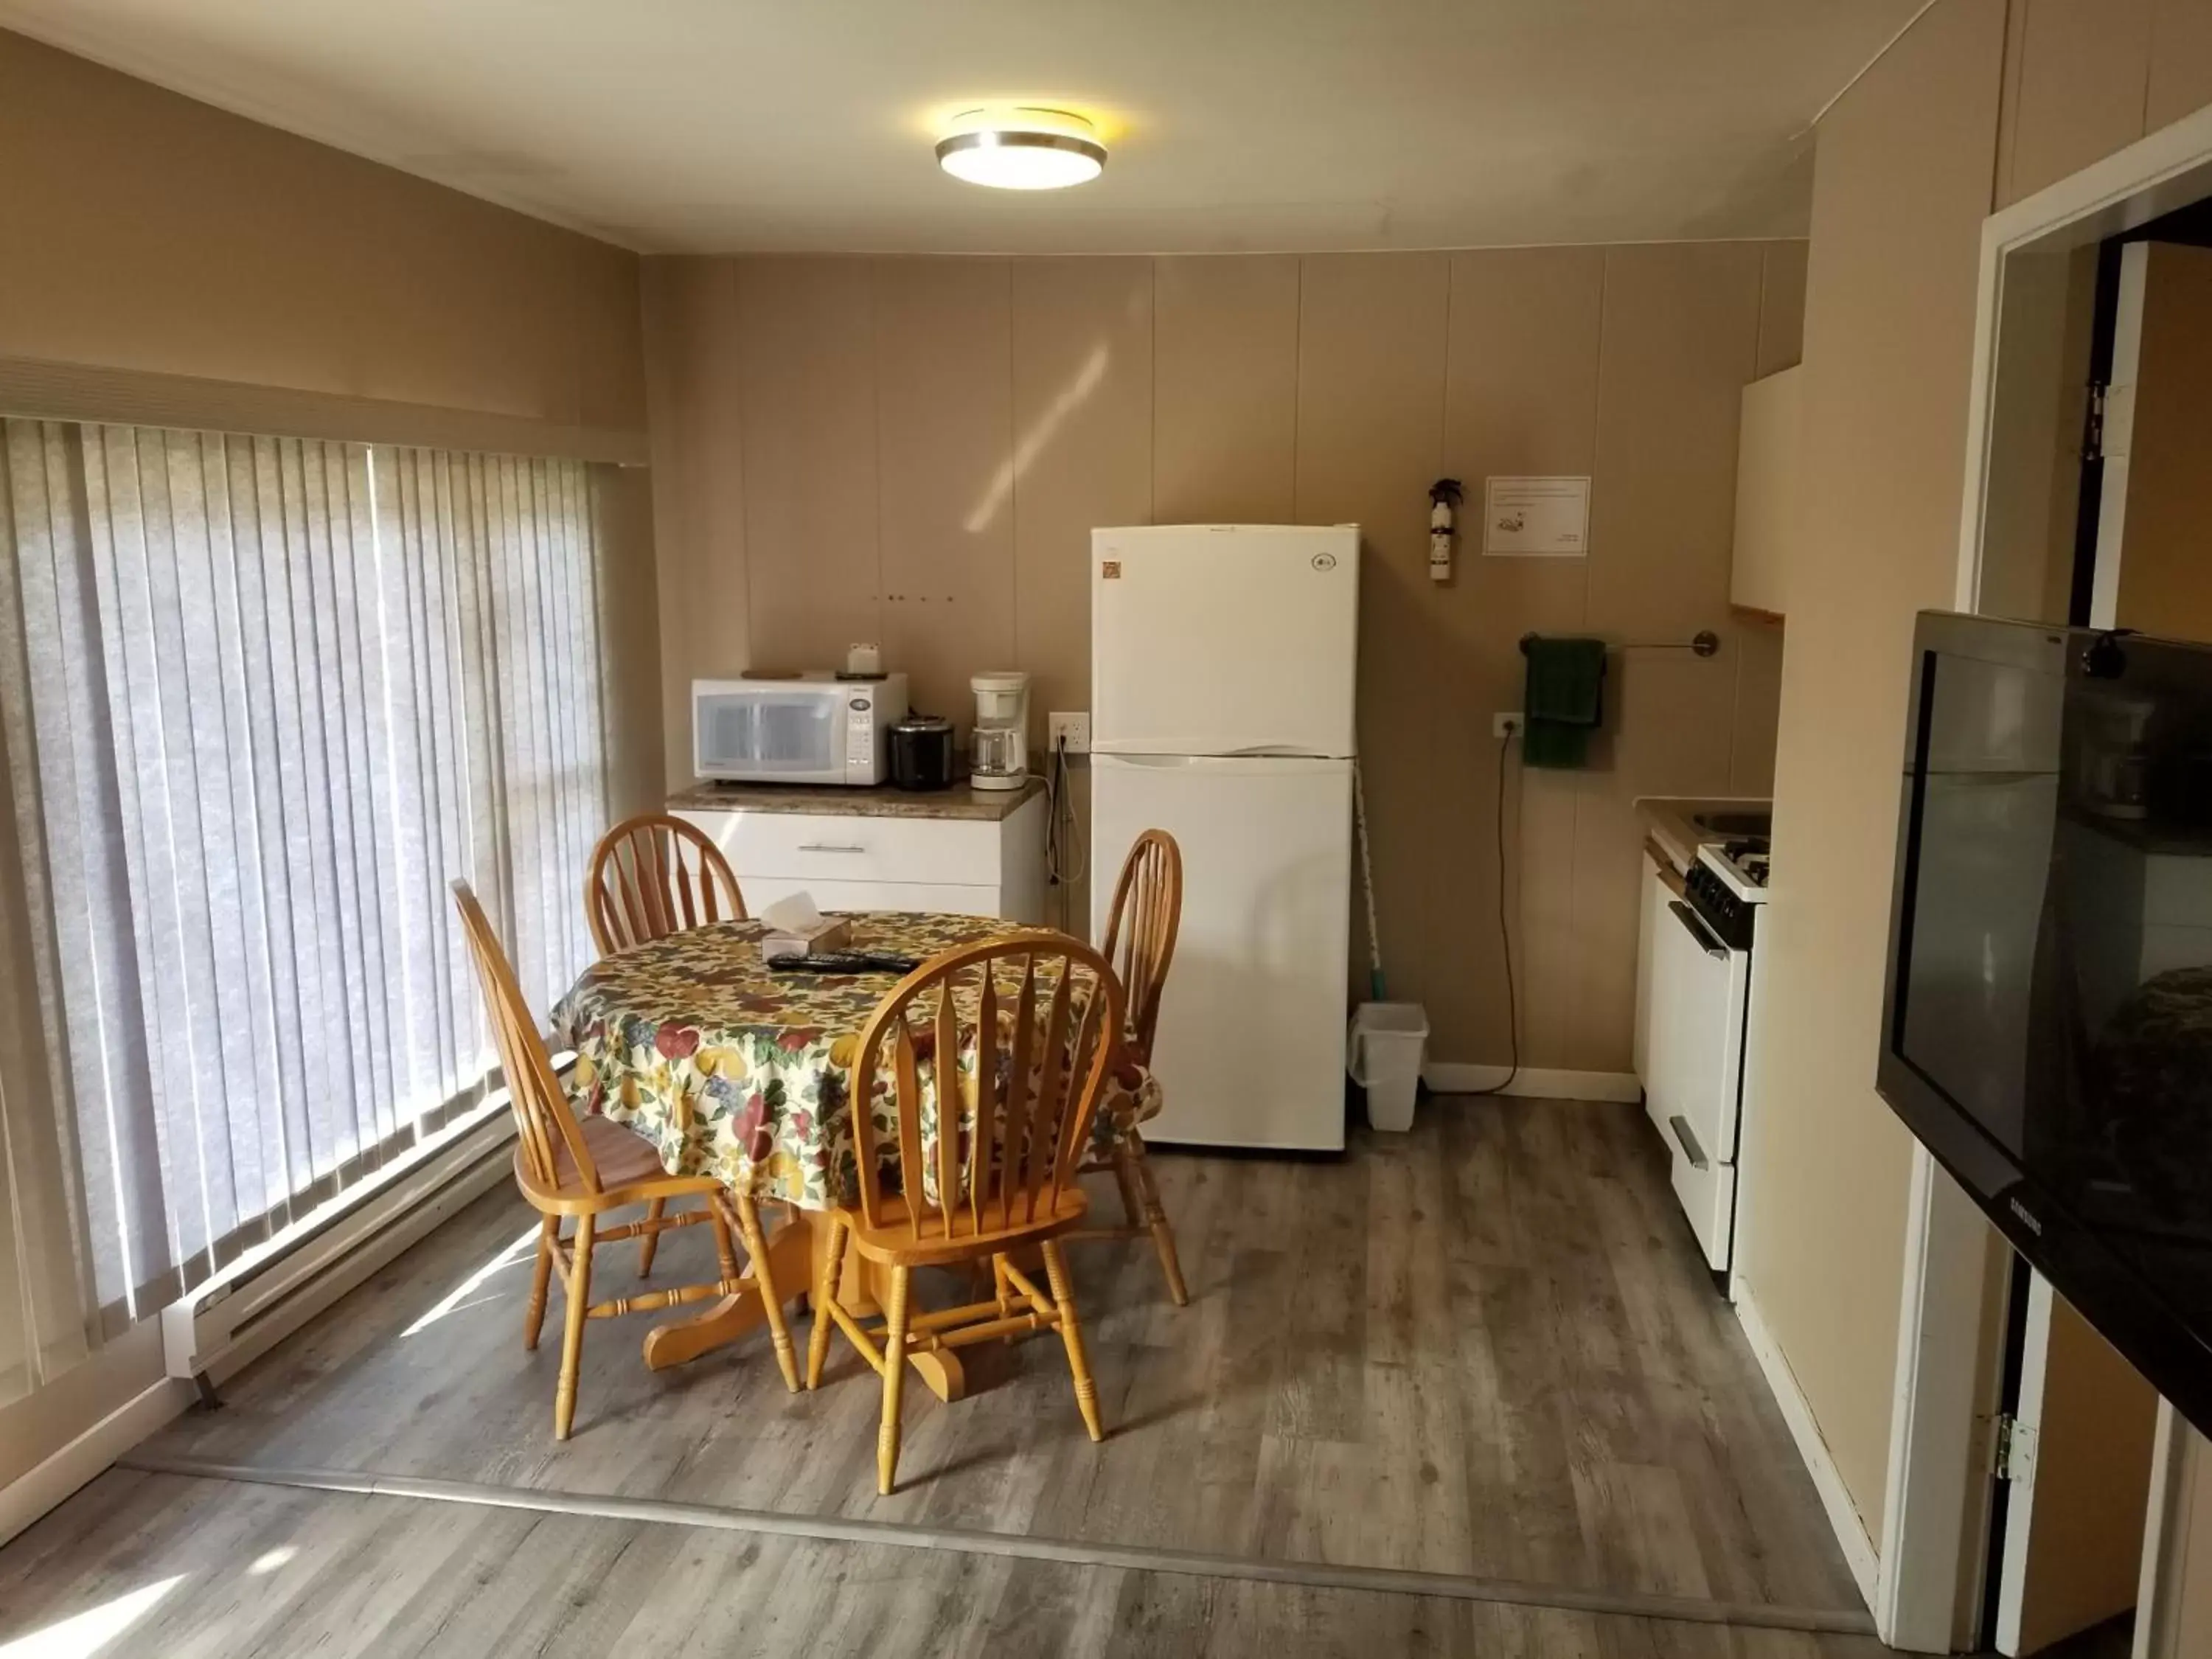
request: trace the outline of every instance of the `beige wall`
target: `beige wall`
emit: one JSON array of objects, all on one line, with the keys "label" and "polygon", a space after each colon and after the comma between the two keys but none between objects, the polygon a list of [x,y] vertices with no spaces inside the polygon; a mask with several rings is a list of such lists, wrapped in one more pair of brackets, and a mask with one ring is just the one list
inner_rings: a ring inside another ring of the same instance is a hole
[{"label": "beige wall", "polygon": [[2152,1554],[2153,1593],[2136,1613],[2145,1659],[2197,1659],[2212,1651],[2212,1445],[2168,1413],[2171,1428],[2179,1435],[2170,1485],[2156,1496],[2158,1540]]},{"label": "beige wall", "polygon": [[[1509,1048],[1495,915],[1493,712],[1520,707],[1521,633],[1590,630],[1616,640],[1680,640],[1711,627],[1727,641],[1717,659],[1645,652],[1616,658],[1607,739],[1588,775],[1534,775],[1515,793],[1526,1063],[1617,1072],[1630,1065],[1638,834],[1628,803],[1638,793],[1765,793],[1771,774],[1780,636],[1730,622],[1727,601],[1737,412],[1742,384],[1796,360],[1803,246],[1720,243],[1456,253],[1143,258],[648,259],[645,288],[662,573],[668,777],[688,781],[688,681],[751,667],[835,665],[850,641],[875,639],[914,679],[917,703],[966,721],[971,671],[1014,665],[1036,675],[1035,717],[1088,704],[1088,530],[1099,524],[1221,520],[1360,523],[1365,528],[1360,726],[1391,993],[1428,1003],[1438,1059],[1502,1063]],[[1482,560],[1463,545],[1455,581],[1439,588],[1426,575],[1427,487],[1441,475],[1466,480],[1478,513],[1484,476],[1517,473],[1593,474],[1592,553],[1584,562]]]},{"label": "beige wall", "polygon": [[2146,246],[2140,359],[2114,619],[2119,626],[2191,639],[2212,641],[2212,556],[2208,556],[2207,531],[2212,525],[2212,409],[2205,392],[2212,385],[2212,249],[2152,242]]},{"label": "beige wall", "polygon": [[[646,412],[635,255],[215,109],[0,31],[0,356],[88,370],[69,384],[136,399],[153,376],[194,377],[158,387],[166,417],[190,425],[242,407],[295,408],[342,422],[355,401],[375,425],[394,404],[486,416],[520,447],[582,428],[641,434]],[[659,794],[659,648],[647,475],[598,468],[595,501],[609,550],[603,598],[617,810]],[[0,1412],[0,1486],[161,1378],[158,1332],[148,1322],[65,1374],[65,1381]],[[306,394],[299,402],[239,398],[228,387]],[[15,983],[23,969],[0,960],[0,982]],[[25,407],[9,413],[91,412]]]},{"label": "beige wall", "polygon": [[1955,574],[1980,222],[1994,204],[2029,193],[2212,99],[2212,35],[2201,0],[1939,0],[1825,118],[1819,135],[1806,313],[1806,509],[1783,690],[1776,804],[1777,881],[1767,915],[1751,1084],[1760,1127],[1745,1179],[1751,1207],[1743,1246],[1750,1285],[1871,1534],[1880,1537],[1897,1343],[1910,1139],[1873,1091],[1910,630],[1916,608],[1949,605]]},{"label": "beige wall", "polygon": [[2159,1399],[2148,1383],[2063,1297],[2054,1292],[2047,1340],[2039,1433],[2036,1443],[2033,1494],[2023,1583],[2020,1650],[2029,1655],[2135,1607],[2143,1555],[2143,1529],[2150,1494]]},{"label": "beige wall", "polygon": [[[633,253],[204,105],[3,30],[0,33],[0,359],[64,366],[70,401],[52,406],[0,392],[4,412],[234,427],[240,410],[281,419],[290,410],[316,435],[388,438],[408,432],[492,434],[485,447],[574,453],[579,430],[609,435],[637,452],[647,421],[637,258]],[[607,560],[604,608],[617,811],[655,799],[661,736],[651,497],[643,473],[617,476],[608,467],[599,479]],[[440,410],[497,420],[422,422]],[[0,371],[0,389],[38,379]]]},{"label": "beige wall", "polygon": [[1748,1288],[1796,1376],[1870,1534],[1879,1537],[1897,1331],[1911,1138],[1873,1091],[1909,645],[1915,611],[1949,603],[1955,562],[1980,222],[1988,210],[1996,129],[2004,0],[1948,0],[1930,11],[1832,112],[1820,131],[1806,309],[1802,545],[1789,583],[1794,605],[1784,663],[1776,782],[1775,881],[1763,928],[1747,1109],[1758,1116],[1743,1251]]},{"label": "beige wall", "polygon": [[0,258],[0,354],[479,411],[556,423],[640,429],[645,413],[638,331],[637,258],[627,252],[235,116],[5,32],[0,32],[0,202],[4,204],[7,258]]}]

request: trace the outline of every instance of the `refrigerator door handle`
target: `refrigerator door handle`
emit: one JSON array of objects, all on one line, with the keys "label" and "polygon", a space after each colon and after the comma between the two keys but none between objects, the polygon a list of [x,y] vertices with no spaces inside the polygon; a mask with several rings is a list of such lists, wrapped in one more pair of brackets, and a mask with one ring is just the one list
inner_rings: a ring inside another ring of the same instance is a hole
[{"label": "refrigerator door handle", "polygon": [[1123,765],[1160,768],[1190,767],[1208,762],[1278,759],[1343,761],[1347,758],[1301,747],[1257,745],[1202,755],[1164,750],[1145,752],[1104,751],[1093,748],[1093,760],[1103,758]]}]

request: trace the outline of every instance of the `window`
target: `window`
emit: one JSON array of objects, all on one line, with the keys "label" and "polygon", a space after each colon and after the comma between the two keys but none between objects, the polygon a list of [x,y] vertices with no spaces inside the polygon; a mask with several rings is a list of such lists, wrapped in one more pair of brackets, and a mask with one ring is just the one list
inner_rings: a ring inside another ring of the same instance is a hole
[{"label": "window", "polygon": [[[458,1115],[480,1108],[493,1057],[446,884],[465,874],[495,909],[533,1004],[549,1006],[590,957],[577,884],[606,809],[592,477],[584,463],[9,419],[0,471],[0,750],[13,809],[0,830],[0,963],[16,983],[0,1000],[0,1092],[15,1191],[36,1195],[15,1218],[33,1363],[76,1322],[90,1340],[143,1316]],[[74,1265],[75,1286],[32,1282],[31,1267],[52,1259]]]}]

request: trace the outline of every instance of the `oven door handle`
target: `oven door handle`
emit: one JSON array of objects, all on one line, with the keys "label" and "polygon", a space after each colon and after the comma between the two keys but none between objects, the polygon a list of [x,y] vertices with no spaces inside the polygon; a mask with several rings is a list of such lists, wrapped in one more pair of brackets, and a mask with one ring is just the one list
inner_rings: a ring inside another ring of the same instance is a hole
[{"label": "oven door handle", "polygon": [[1717,938],[1683,900],[1670,900],[1668,907],[1706,955],[1716,959],[1725,959],[1729,953],[1727,947]]},{"label": "oven door handle", "polygon": [[1668,1118],[1669,1127],[1687,1160],[1694,1170],[1703,1173],[1710,1168],[1709,1160],[1703,1152],[1686,1117],[1678,1114]]}]

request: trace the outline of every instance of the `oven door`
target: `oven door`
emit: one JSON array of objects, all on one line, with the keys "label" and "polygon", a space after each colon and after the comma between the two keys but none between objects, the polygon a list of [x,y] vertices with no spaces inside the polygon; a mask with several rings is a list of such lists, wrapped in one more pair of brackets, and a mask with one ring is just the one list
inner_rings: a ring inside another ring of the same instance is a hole
[{"label": "oven door", "polygon": [[693,700],[696,774],[703,779],[840,785],[847,781],[846,751],[848,739],[844,688],[836,684],[792,684],[743,681],[696,684]]},{"label": "oven door", "polygon": [[1647,1086],[1650,1112],[1669,1145],[1674,1186],[1708,1260],[1717,1271],[1727,1268],[1731,1249],[1739,1111],[1750,954],[1723,945],[1684,899],[1671,899],[1656,916]]}]

